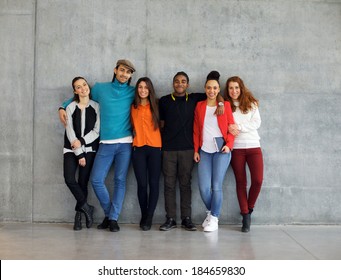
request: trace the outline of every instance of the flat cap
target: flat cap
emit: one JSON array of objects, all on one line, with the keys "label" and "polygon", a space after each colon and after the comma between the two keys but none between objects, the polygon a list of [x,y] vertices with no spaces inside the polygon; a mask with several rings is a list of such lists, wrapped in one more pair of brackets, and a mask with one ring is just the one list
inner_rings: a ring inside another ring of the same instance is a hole
[{"label": "flat cap", "polygon": [[121,59],[117,61],[116,67],[120,65],[126,66],[128,68],[134,72],[136,71],[134,66],[129,60],[125,59]]}]

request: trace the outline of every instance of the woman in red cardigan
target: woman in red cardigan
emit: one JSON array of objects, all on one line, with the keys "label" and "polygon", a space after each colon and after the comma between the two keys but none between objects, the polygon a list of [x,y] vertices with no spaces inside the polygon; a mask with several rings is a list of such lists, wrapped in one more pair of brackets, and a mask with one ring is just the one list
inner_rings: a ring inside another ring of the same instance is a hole
[{"label": "woman in red cardigan", "polygon": [[207,209],[207,216],[202,225],[205,232],[210,232],[218,229],[218,220],[220,213],[223,199],[222,184],[231,159],[231,152],[234,142],[234,136],[228,130],[228,126],[234,123],[231,107],[229,102],[225,101],[224,104],[225,109],[224,114],[218,116],[214,113],[218,105],[217,98],[220,91],[219,79],[220,75],[217,71],[213,71],[208,74],[205,86],[205,90],[207,99],[198,103],[195,110],[193,134],[194,142],[194,161],[198,163],[198,176],[200,195]]}]

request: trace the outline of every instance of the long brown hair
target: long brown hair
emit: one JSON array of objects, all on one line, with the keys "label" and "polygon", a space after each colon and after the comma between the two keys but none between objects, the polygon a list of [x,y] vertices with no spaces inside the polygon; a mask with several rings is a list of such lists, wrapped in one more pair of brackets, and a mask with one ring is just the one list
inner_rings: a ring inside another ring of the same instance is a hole
[{"label": "long brown hair", "polygon": [[232,99],[229,95],[228,89],[230,81],[231,82],[237,82],[240,88],[240,94],[238,98],[239,104],[239,109],[240,109],[242,113],[246,114],[247,113],[252,109],[254,105],[258,106],[259,104],[259,100],[254,97],[252,93],[244,84],[243,80],[237,76],[233,76],[233,77],[228,78],[225,85],[226,86],[224,92],[224,99],[230,102],[232,111],[234,112],[236,111],[236,107],[233,103]]},{"label": "long brown hair", "polygon": [[135,98],[133,104],[136,109],[141,102],[141,99],[138,93],[138,87],[141,82],[145,82],[147,86],[149,93],[148,98],[150,105],[154,127],[155,130],[159,128],[159,114],[157,100],[153,84],[151,80],[147,77],[141,77],[137,82],[135,88]]}]

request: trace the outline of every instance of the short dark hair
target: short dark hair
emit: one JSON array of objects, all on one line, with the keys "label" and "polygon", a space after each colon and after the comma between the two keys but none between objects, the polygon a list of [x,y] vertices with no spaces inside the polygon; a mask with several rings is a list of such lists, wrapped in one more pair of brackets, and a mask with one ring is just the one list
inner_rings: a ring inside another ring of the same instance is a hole
[{"label": "short dark hair", "polygon": [[214,80],[218,82],[218,83],[220,87],[219,77],[220,79],[220,73],[217,71],[214,70],[212,71],[207,75],[206,81],[205,85],[208,81],[213,80]]},{"label": "short dark hair", "polygon": [[189,78],[187,74],[183,71],[179,71],[181,72],[177,72],[173,78],[173,83],[176,77],[181,75],[186,77],[187,81],[188,84],[189,82]]}]

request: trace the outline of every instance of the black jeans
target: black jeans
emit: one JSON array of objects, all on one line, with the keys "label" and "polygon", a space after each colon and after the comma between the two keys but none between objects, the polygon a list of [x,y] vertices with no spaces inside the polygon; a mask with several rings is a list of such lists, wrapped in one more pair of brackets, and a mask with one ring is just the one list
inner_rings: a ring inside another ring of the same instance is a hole
[{"label": "black jeans", "polygon": [[[87,153],[85,157],[86,161],[86,165],[83,167],[78,164],[78,160],[74,154],[70,152],[64,154],[64,176],[65,182],[68,187],[75,198],[77,202],[74,210],[79,211],[81,206],[87,201],[88,191],[88,187],[87,187],[91,171],[96,153],[92,152]],[[76,174],[78,168],[78,180],[76,180]]]},{"label": "black jeans", "polygon": [[[133,166],[138,188],[138,200],[140,205],[142,217],[148,215],[152,217],[156,208],[159,195],[159,181],[161,170],[161,149],[159,148],[147,146],[133,148],[132,159]],[[149,184],[149,195],[148,192],[148,182]]]},{"label": "black jeans", "polygon": [[180,195],[180,200],[181,220],[188,216],[191,217],[191,184],[192,172],[194,164],[193,156],[195,151],[191,150],[186,150],[184,151],[163,151],[163,163],[164,185],[165,208],[167,216],[167,218],[171,218],[176,219],[176,187],[177,181],[179,181]]}]

